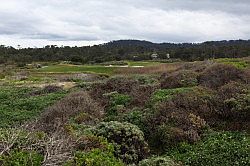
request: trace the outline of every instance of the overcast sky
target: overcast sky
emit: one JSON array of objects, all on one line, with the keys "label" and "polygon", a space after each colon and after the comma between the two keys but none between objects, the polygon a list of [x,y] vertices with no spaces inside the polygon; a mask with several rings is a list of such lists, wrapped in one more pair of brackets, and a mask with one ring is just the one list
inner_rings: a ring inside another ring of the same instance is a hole
[{"label": "overcast sky", "polygon": [[15,46],[19,44],[23,47],[41,47],[49,44],[77,46],[97,44],[113,40],[124,39],[135,39],[148,40],[154,42],[200,42],[210,40],[249,39],[250,39],[250,0],[0,0],[0,44]]}]

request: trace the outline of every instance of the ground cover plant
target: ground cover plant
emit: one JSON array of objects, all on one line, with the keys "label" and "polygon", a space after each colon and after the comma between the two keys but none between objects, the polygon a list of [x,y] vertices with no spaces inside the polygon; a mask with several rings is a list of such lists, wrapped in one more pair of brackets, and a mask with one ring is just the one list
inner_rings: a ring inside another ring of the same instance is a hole
[{"label": "ground cover plant", "polygon": [[21,123],[31,119],[34,118],[38,117],[45,108],[52,104],[56,101],[62,98],[66,95],[67,92],[63,90],[58,89],[55,91],[50,88],[52,87],[46,87],[42,89],[37,90],[33,88],[21,87],[0,87],[0,120],[1,122],[0,127],[4,127],[15,124],[21,124]]}]

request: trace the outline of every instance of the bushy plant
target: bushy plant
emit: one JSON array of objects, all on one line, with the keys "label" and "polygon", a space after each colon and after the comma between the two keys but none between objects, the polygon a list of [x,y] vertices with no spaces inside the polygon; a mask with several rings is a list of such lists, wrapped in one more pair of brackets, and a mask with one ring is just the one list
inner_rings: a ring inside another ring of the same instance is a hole
[{"label": "bushy plant", "polygon": [[114,144],[115,150],[115,155],[126,163],[137,163],[141,160],[146,157],[148,153],[148,149],[147,144],[144,139],[144,135],[142,131],[136,126],[132,124],[126,122],[122,123],[116,121],[113,121],[109,122],[104,122],[97,125],[95,129],[95,133],[100,136],[106,137],[108,141]]},{"label": "bushy plant", "polygon": [[143,110],[140,110],[135,108],[135,109],[132,110],[128,112],[123,114],[122,119],[122,121],[124,121],[128,122],[137,126],[141,129],[144,128],[143,122],[144,120],[144,114]]},{"label": "bushy plant", "polygon": [[217,88],[226,84],[230,82],[231,81],[242,81],[242,79],[243,71],[231,65],[221,64],[216,64],[208,68],[203,72],[200,75],[198,79],[199,80],[199,84],[206,87],[217,89]]},{"label": "bushy plant", "polygon": [[171,99],[163,101],[157,104],[151,109],[150,113],[145,114],[144,123],[145,128],[144,129],[145,136],[148,141],[151,148],[157,153],[163,153],[176,146],[181,142],[197,142],[200,138],[203,131],[207,128],[210,123],[205,122],[209,120],[212,124],[214,120],[217,120],[216,116],[216,112],[214,110],[214,98],[213,93],[202,88],[198,87],[184,93],[175,94]]},{"label": "bushy plant", "polygon": [[145,159],[139,162],[138,166],[180,166],[180,164],[175,162],[176,161],[174,161],[169,157],[165,156],[167,157],[155,156],[157,157],[152,157],[148,159]]},{"label": "bushy plant", "polygon": [[178,94],[176,93],[181,93],[186,92],[192,89],[190,88],[178,88],[174,89],[160,89],[154,92],[153,96],[152,97],[152,101],[155,102],[163,101],[165,100],[172,99],[173,95]]},{"label": "bushy plant", "polygon": [[139,82],[131,78],[121,77],[113,77],[109,79],[106,83],[106,85],[105,85],[108,90],[112,92],[112,91],[116,91],[121,94],[126,94],[130,93],[132,89],[131,87],[139,86]]},{"label": "bushy plant", "polygon": [[29,94],[29,95],[33,96],[38,95],[42,95],[52,93],[58,92],[63,90],[63,88],[55,85],[47,85],[49,86],[45,86],[44,88],[37,90],[34,91]]},{"label": "bushy plant", "polygon": [[111,102],[111,106],[123,105],[125,106],[131,101],[131,97],[128,95],[123,94],[119,94],[119,93],[115,91],[116,92],[114,92],[107,94],[103,94],[110,97]]},{"label": "bushy plant", "polygon": [[250,146],[249,144],[250,140],[249,136],[240,133],[224,132],[220,132],[216,133],[211,133],[207,135],[205,139],[194,145],[184,144],[170,154],[176,159],[182,161],[185,165],[196,166],[248,166],[250,163]]},{"label": "bushy plant", "polygon": [[95,149],[91,151],[86,153],[87,152],[80,152],[78,151],[75,155],[73,161],[68,161],[68,162],[63,165],[65,166],[102,166],[124,166],[124,164],[119,160],[114,157],[113,153],[109,152],[105,152],[99,149]]},{"label": "bushy plant", "polygon": [[126,106],[131,102],[131,96],[123,94],[121,94],[116,91],[110,93],[104,94],[104,96],[109,98],[109,101],[107,106],[106,107],[106,116],[105,120],[108,121],[116,120],[118,114],[124,111]]},{"label": "bushy plant", "polygon": [[28,151],[20,151],[12,150],[9,155],[4,155],[0,156],[0,164],[3,166],[16,166],[14,165],[22,166],[26,166],[30,165],[35,166],[41,166],[42,164],[43,159],[43,155],[36,153],[38,152]]},{"label": "bushy plant", "polygon": [[176,88],[187,87],[191,87],[197,85],[198,81],[197,80],[197,73],[189,70],[180,70],[182,71],[177,71],[169,74],[165,74],[162,76],[161,77],[161,82],[160,80],[161,86],[161,88],[166,88],[164,89],[171,88]]},{"label": "bushy plant", "polygon": [[140,84],[145,85],[149,85],[156,84],[157,83],[157,79],[149,75],[138,75],[134,78],[139,81]]},{"label": "bushy plant", "polygon": [[41,113],[43,109],[54,103],[66,95],[66,91],[62,91],[54,93],[52,93],[40,96],[31,96],[30,93],[34,90],[33,88],[19,87],[0,87],[0,114],[3,116],[0,116],[0,127],[6,127],[11,125],[23,123],[23,122],[36,117]]},{"label": "bushy plant", "polygon": [[83,91],[79,92],[76,92],[69,95],[48,108],[45,111],[42,115],[39,121],[40,127],[43,130],[49,132],[53,132],[59,125],[63,125],[62,126],[68,122],[70,118],[75,117],[78,122],[89,124],[93,124],[100,119],[101,119],[104,113],[103,108],[96,102],[91,98],[87,92]]},{"label": "bushy plant", "polygon": [[142,108],[146,106],[148,106],[152,103],[150,103],[150,99],[152,95],[155,91],[155,90],[159,88],[158,85],[143,85],[136,87],[132,87],[132,90],[130,94],[132,97],[131,105],[133,105],[133,106]]}]

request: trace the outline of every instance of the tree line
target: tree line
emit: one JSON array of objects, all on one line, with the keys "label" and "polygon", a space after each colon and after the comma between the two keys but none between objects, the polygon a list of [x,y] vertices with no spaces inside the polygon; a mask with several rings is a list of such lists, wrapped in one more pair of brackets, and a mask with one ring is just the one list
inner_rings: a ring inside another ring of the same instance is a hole
[{"label": "tree line", "polygon": [[74,47],[64,46],[59,47],[55,45],[49,45],[42,48],[21,48],[17,49],[13,47],[1,45],[0,48],[0,63],[22,63],[41,62],[70,61],[82,63],[99,63],[108,61],[127,60],[148,60],[152,59],[152,54],[155,53],[157,54],[159,59],[167,59],[170,54],[170,58],[179,59],[186,61],[202,60],[206,59],[215,58],[234,58],[250,56],[250,40],[241,40],[219,41],[212,41],[201,43],[183,43],[179,44],[169,43],[153,43],[148,41],[132,40],[119,40],[117,41],[113,41],[104,44],[91,46]]}]

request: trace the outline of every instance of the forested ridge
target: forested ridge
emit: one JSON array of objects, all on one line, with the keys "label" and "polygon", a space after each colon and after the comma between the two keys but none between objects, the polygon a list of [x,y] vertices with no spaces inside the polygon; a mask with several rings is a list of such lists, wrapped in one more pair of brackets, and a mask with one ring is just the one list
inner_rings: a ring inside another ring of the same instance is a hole
[{"label": "forested ridge", "polygon": [[21,62],[27,63],[37,61],[70,61],[84,63],[98,63],[107,61],[120,60],[148,60],[152,59],[151,55],[154,53],[157,53],[159,59],[164,59],[168,58],[168,53],[170,56],[170,58],[179,59],[186,61],[202,60],[212,58],[234,58],[245,57],[250,56],[250,40],[211,41],[202,43],[183,43],[179,44],[169,43],[153,43],[148,41],[132,40],[119,40],[117,41],[113,41],[104,44],[91,46],[76,47],[49,45],[42,48],[20,48],[18,49],[13,47],[1,45],[0,48],[0,63],[11,63],[16,62],[23,63]]}]

